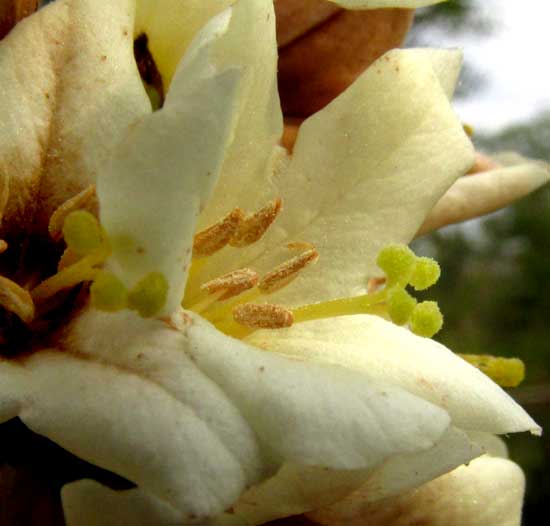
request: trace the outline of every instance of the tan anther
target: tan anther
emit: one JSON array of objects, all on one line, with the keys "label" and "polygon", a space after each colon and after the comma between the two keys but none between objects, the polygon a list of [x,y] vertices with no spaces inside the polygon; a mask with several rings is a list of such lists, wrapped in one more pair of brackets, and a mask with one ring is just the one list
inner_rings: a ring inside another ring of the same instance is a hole
[{"label": "tan anther", "polygon": [[66,217],[72,212],[77,210],[84,209],[94,213],[97,211],[97,199],[95,189],[95,185],[90,185],[79,193],[67,200],[56,209],[51,216],[49,221],[48,230],[51,237],[54,241],[59,241],[62,237],[62,230]]},{"label": "tan anther", "polygon": [[367,294],[371,294],[378,291],[386,282],[386,277],[373,277],[375,278],[370,278],[367,283]]},{"label": "tan anther", "polygon": [[251,328],[267,328],[272,329],[290,327],[293,323],[293,316],[292,312],[279,305],[267,304],[255,304],[248,303],[236,306],[233,310],[233,317],[235,321],[241,325]]},{"label": "tan anther", "polygon": [[8,311],[15,314],[24,322],[28,324],[34,319],[35,309],[34,303],[28,291],[19,286],[18,284],[0,275],[0,305]]},{"label": "tan anther", "polygon": [[278,266],[273,270],[266,274],[261,280],[258,286],[262,293],[269,294],[274,292],[287,285],[296,278],[300,270],[313,263],[318,259],[318,252],[314,247],[294,257]]},{"label": "tan anther", "polygon": [[259,240],[264,234],[276,218],[281,210],[282,206],[282,200],[278,198],[270,202],[264,207],[253,214],[246,217],[239,225],[234,235],[230,241],[230,245],[236,247],[242,247],[250,245]]},{"label": "tan anther", "polygon": [[303,251],[311,249],[314,249],[315,247],[312,243],[306,242],[291,242],[286,245],[286,247],[290,250],[298,250]]},{"label": "tan anther", "polygon": [[240,223],[243,221],[244,215],[241,209],[236,208],[216,223],[205,229],[197,233],[194,238],[193,249],[193,256],[199,258],[209,256],[220,250],[226,246],[235,233]]},{"label": "tan anther", "polygon": [[256,286],[259,280],[259,276],[257,272],[248,268],[244,268],[233,271],[205,283],[201,286],[201,290],[211,294],[225,290],[225,294],[219,297],[219,300],[226,300]]},{"label": "tan anther", "polygon": [[8,244],[5,240],[1,240],[0,238],[0,254],[4,252],[8,249]]}]

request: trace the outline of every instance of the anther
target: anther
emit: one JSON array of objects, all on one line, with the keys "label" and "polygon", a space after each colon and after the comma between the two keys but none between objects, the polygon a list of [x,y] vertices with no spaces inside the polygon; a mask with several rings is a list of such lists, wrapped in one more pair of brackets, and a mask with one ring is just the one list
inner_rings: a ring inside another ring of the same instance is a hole
[{"label": "anther", "polygon": [[367,285],[367,292],[368,294],[372,294],[378,291],[383,286],[386,284],[387,278],[385,277],[373,277],[368,280]]},{"label": "anther", "polygon": [[54,241],[58,241],[61,239],[62,235],[63,226],[68,215],[73,211],[84,209],[94,213],[97,206],[97,200],[95,190],[95,185],[90,185],[85,189],[60,205],[51,215],[48,227],[49,234]]},{"label": "anther", "polygon": [[236,208],[216,223],[205,229],[199,232],[194,236],[193,251],[193,256],[198,258],[202,257],[206,257],[211,255],[225,247],[233,237],[239,225],[243,220],[244,215],[241,209]]},{"label": "anther", "polygon": [[261,209],[245,218],[239,225],[230,241],[230,245],[234,247],[242,247],[250,245],[259,240],[264,234],[276,218],[281,210],[282,206],[282,200],[278,198],[269,203]]},{"label": "anther", "polygon": [[249,303],[236,306],[233,310],[233,317],[236,322],[244,326],[257,329],[262,328],[272,329],[290,327],[293,323],[293,313],[281,306],[269,304],[254,304]]},{"label": "anther", "polygon": [[297,277],[300,270],[317,261],[319,255],[315,247],[310,249],[278,266],[273,270],[266,274],[261,280],[258,287],[262,293],[267,294],[275,292],[288,284]]},{"label": "anther", "polygon": [[258,273],[251,269],[247,268],[243,268],[231,272],[209,281],[200,286],[201,290],[210,294],[216,293],[222,291],[226,292],[217,299],[222,301],[228,299],[256,286],[258,283],[259,277]]},{"label": "anther", "polygon": [[8,311],[15,314],[24,322],[28,324],[34,319],[35,309],[34,303],[28,291],[19,286],[18,284],[7,278],[0,276],[0,305]]},{"label": "anther", "polygon": [[8,249],[8,244],[5,240],[1,240],[0,238],[0,254],[4,252]]}]

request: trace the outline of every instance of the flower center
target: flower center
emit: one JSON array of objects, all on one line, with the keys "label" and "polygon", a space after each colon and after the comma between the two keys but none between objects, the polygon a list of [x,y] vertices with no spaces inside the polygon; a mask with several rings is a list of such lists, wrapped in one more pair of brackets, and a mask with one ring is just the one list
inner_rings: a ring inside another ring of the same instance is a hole
[{"label": "flower center", "polygon": [[[282,329],[301,322],[359,314],[379,315],[399,325],[406,325],[417,335],[430,338],[442,328],[443,318],[435,301],[419,302],[406,289],[409,285],[416,290],[424,290],[436,283],[440,275],[439,265],[432,259],[416,256],[406,245],[388,245],[378,253],[377,264],[386,276],[369,279],[366,294],[299,306],[292,309],[265,301],[270,295],[291,283],[299,274],[317,261],[319,254],[313,245],[301,242],[288,244],[288,248],[299,253],[262,276],[251,268],[237,269],[201,284],[193,297],[189,284],[197,281],[199,272],[209,257],[228,246],[243,248],[258,242],[277,218],[282,209],[281,199],[275,199],[259,210],[248,215],[237,207],[217,222],[194,235],[193,256],[183,307],[198,313],[227,335],[242,339],[257,329]],[[102,269],[111,252],[108,236],[93,214],[85,210],[94,194],[92,186],[59,207],[51,218],[49,228],[53,240],[64,239],[67,246],[58,264],[58,271],[30,290],[0,275],[0,306],[14,314],[25,324],[33,322],[37,312],[46,312],[51,301],[59,292],[89,281],[91,303],[96,309],[112,312],[127,308],[137,311],[143,317],[153,317],[165,306],[169,284],[160,272],[148,273],[129,290],[115,274]],[[524,366],[520,360],[476,355],[459,355],[503,386],[517,386],[524,378]]]}]

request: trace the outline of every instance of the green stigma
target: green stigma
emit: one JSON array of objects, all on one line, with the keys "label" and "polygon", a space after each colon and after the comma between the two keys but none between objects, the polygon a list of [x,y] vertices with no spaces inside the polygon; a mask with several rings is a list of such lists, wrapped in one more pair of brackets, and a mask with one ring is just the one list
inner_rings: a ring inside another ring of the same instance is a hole
[{"label": "green stigma", "polygon": [[126,308],[128,301],[128,292],[125,286],[120,279],[110,272],[105,271],[101,271],[95,279],[90,288],[91,302],[94,307],[99,310],[109,312],[115,312]]},{"label": "green stigma", "polygon": [[442,328],[443,322],[443,317],[439,308],[435,301],[425,301],[415,306],[410,319],[410,329],[417,335],[430,338],[436,334]]},{"label": "green stigma", "polygon": [[424,290],[430,287],[436,283],[440,277],[441,271],[439,264],[434,259],[426,257],[418,257],[414,266],[414,269],[409,281],[410,285],[417,290]]},{"label": "green stigma", "polygon": [[408,322],[417,304],[416,299],[406,292],[404,288],[396,287],[389,290],[387,296],[388,313],[391,319],[395,324],[402,325]]},{"label": "green stigma", "polygon": [[469,363],[477,368],[488,376],[496,383],[502,387],[516,387],[525,379],[525,365],[519,358],[508,358],[496,357],[489,355],[477,355],[459,354],[459,356]]},{"label": "green stigma", "polygon": [[150,272],[139,281],[128,293],[128,307],[138,312],[142,317],[147,318],[156,315],[165,305],[168,293],[169,286],[167,281],[163,274],[159,272]]},{"label": "green stigma", "polygon": [[84,256],[100,248],[103,242],[103,238],[100,225],[95,217],[89,212],[82,210],[77,210],[69,214],[64,221],[63,234],[67,246],[77,254],[81,256]]},{"label": "green stigma", "polygon": [[391,244],[381,249],[376,260],[378,266],[385,272],[390,285],[396,284],[404,286],[409,282],[414,270],[417,258],[410,248],[405,245],[399,244]]}]

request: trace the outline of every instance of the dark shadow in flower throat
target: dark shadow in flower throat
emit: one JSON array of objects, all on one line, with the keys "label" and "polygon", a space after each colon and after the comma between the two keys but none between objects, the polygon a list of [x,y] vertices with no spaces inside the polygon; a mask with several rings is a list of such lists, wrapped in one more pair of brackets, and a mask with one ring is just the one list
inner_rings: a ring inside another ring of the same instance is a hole
[{"label": "dark shadow in flower throat", "polygon": [[149,97],[154,111],[159,109],[163,106],[165,95],[162,78],[151,53],[148,47],[148,38],[146,34],[142,32],[134,41],[134,54],[137,66],[146,91]]}]

